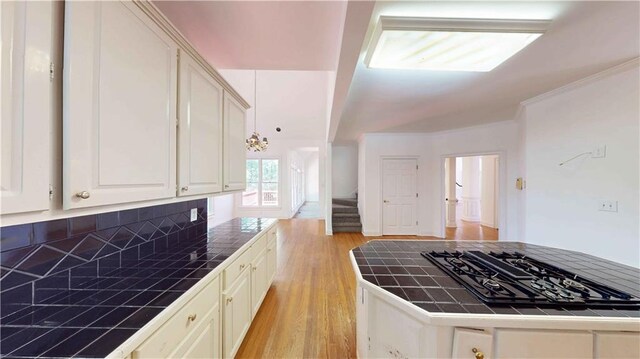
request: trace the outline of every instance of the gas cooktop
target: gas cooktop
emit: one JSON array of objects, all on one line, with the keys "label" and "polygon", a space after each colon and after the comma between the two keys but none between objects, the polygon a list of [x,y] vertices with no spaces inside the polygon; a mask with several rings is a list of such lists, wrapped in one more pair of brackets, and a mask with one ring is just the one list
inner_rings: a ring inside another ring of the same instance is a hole
[{"label": "gas cooktop", "polygon": [[594,308],[640,308],[640,298],[555,266],[517,252],[484,252],[472,250],[463,252],[435,251],[420,253],[443,270],[486,304],[505,305],[530,305],[554,307],[576,306]]}]

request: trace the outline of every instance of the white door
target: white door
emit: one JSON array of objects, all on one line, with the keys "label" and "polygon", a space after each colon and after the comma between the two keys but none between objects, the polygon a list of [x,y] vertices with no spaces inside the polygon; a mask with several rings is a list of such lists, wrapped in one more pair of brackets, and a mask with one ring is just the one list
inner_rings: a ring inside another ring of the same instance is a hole
[{"label": "white door", "polygon": [[1,156],[0,178],[1,204],[1,214],[42,210],[49,208],[50,130],[53,115],[52,100],[52,91],[54,84],[50,78],[50,68],[52,61],[52,23],[54,2],[8,2],[2,1],[0,7],[1,45],[0,72],[0,101],[1,124],[0,130]]},{"label": "white door", "polygon": [[176,137],[177,45],[132,2],[72,2],[65,4],[65,25],[63,97],[63,139],[64,205],[65,209],[174,197],[176,192]]},{"label": "white door", "polygon": [[251,279],[252,287],[252,317],[255,317],[266,292],[268,288],[268,276],[269,274],[267,268],[267,252],[264,248],[261,253],[257,255],[252,264],[252,275]]},{"label": "white door", "polygon": [[413,235],[417,234],[417,159],[385,159],[383,162],[383,204],[383,235]]},{"label": "white door", "polygon": [[231,96],[225,93],[224,100],[224,168],[223,172],[224,180],[224,191],[244,190],[246,187],[246,154],[247,150],[245,146],[246,134],[246,113],[244,108]]},{"label": "white door", "polygon": [[180,64],[180,98],[178,138],[178,160],[179,172],[178,195],[182,196],[220,192],[222,188],[222,132],[223,90],[222,86],[194,60],[187,53],[181,53]]},{"label": "white door", "polygon": [[223,339],[223,350],[225,359],[233,357],[239,348],[246,333],[250,326],[252,317],[251,298],[250,271],[246,268],[237,280],[234,283],[224,294]]}]

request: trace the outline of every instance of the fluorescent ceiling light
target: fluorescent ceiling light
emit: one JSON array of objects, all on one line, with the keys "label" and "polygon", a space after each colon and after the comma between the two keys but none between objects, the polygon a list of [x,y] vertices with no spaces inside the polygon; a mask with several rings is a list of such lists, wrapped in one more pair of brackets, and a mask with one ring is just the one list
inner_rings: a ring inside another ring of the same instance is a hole
[{"label": "fluorescent ceiling light", "polygon": [[472,71],[483,72],[490,71],[515,54],[543,34],[550,21],[543,20],[495,20],[390,17],[381,16],[366,55],[365,64],[371,68],[411,69],[445,71]]}]

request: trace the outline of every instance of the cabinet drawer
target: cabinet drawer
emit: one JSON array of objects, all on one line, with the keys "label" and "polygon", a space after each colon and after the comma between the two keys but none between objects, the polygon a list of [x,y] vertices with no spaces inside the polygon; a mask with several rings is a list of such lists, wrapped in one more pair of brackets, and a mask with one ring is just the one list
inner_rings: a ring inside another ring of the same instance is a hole
[{"label": "cabinet drawer", "polygon": [[261,253],[266,250],[267,246],[267,235],[265,234],[260,237],[253,243],[251,247],[252,253],[252,261]]},{"label": "cabinet drawer", "polygon": [[275,224],[272,228],[270,228],[267,234],[268,242],[269,245],[276,242],[277,238],[277,228]]},{"label": "cabinet drawer", "polygon": [[249,268],[250,266],[252,251],[251,249],[247,249],[247,250],[225,268],[223,274],[224,279],[223,286],[224,290],[228,289],[231,285],[240,275],[244,270]]},{"label": "cabinet drawer", "polygon": [[220,297],[219,284],[219,279],[215,278],[212,282],[199,292],[173,316],[168,320],[134,351],[133,358],[166,358],[177,348],[179,344],[193,332],[196,328],[200,327],[200,323],[208,319],[206,318],[212,307],[218,302]]}]

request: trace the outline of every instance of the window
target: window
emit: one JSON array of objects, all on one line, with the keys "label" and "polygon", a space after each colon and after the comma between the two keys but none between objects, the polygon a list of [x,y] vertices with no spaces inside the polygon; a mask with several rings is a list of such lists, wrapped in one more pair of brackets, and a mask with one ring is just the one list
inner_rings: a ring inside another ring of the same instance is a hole
[{"label": "window", "polygon": [[246,189],[242,194],[242,206],[259,207],[259,206],[270,207],[279,206],[279,160],[275,159],[248,159],[246,167],[246,176],[247,180]]}]

